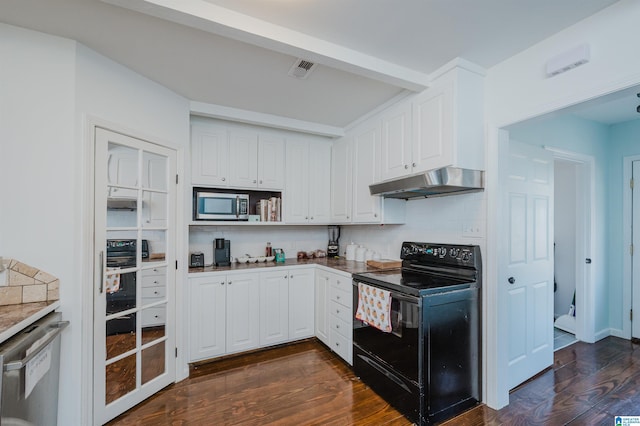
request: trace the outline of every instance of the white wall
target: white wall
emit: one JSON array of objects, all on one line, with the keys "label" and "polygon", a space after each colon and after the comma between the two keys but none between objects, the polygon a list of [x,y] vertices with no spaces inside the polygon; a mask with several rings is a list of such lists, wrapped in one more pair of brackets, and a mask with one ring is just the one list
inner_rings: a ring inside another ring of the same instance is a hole
[{"label": "white wall", "polygon": [[[636,24],[640,18],[640,2],[633,0],[623,0],[497,65],[488,71],[486,82],[486,100],[488,167],[488,216],[487,310],[489,314],[487,318],[489,354],[488,365],[487,402],[491,407],[500,408],[508,403],[507,370],[503,367],[506,363],[507,343],[505,321],[508,306],[499,298],[498,285],[497,257],[501,252],[496,239],[491,236],[504,232],[499,219],[499,196],[501,188],[498,179],[500,152],[504,145],[500,140],[499,128],[631,86],[640,83],[640,56],[636,55],[637,41],[640,37],[640,27]],[[591,62],[549,79],[544,75],[544,67],[547,60],[582,43],[588,43],[591,48]],[[606,300],[606,288],[595,288],[594,298]],[[599,235],[595,237],[602,239],[605,235]]]},{"label": "white wall", "polygon": [[[80,210],[81,196],[79,175],[79,142],[74,138],[75,42],[6,25],[0,24],[0,129],[0,142],[2,149],[0,160],[0,180],[2,189],[0,215],[0,255],[15,258],[57,276],[61,282],[60,291],[63,319],[71,320],[71,325],[62,334],[61,382],[61,419],[69,420],[59,424],[79,424],[79,369],[74,367],[80,365],[80,322],[78,305],[70,306],[76,299],[77,288],[81,285],[81,268],[78,245],[82,219]],[[74,386],[76,391],[66,394],[68,388]]]},{"label": "white wall", "polygon": [[[92,202],[87,197],[86,177],[92,173],[92,163],[85,158],[90,149],[85,127],[89,116],[141,134],[180,149],[188,148],[189,124],[189,105],[187,100],[72,41],[6,25],[0,23],[0,56],[3,62],[0,72],[0,139],[1,143],[0,178],[3,183],[2,207],[0,211],[0,255],[19,259],[47,271],[60,278],[61,308],[63,318],[72,322],[63,334],[61,361],[59,424],[91,424],[89,414],[82,405],[91,402],[92,389],[86,387],[86,373],[91,371],[90,360],[83,356],[92,342],[81,340],[91,333],[92,322],[83,320],[83,312],[87,313],[87,301],[91,303],[91,252],[86,243],[92,239],[89,226],[93,220],[88,208]],[[186,252],[186,240],[177,251]]]}]

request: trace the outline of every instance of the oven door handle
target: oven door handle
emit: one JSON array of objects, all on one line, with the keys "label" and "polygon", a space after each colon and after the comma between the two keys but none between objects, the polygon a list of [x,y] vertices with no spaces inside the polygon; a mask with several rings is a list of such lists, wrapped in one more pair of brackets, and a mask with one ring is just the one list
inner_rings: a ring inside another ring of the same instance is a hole
[{"label": "oven door handle", "polygon": [[[392,298],[393,299],[399,300],[419,305],[421,299],[418,297],[407,295],[401,294],[369,283],[363,282],[361,283],[369,286],[384,290],[389,291]],[[353,285],[357,293],[358,290],[358,282],[354,281]]]}]

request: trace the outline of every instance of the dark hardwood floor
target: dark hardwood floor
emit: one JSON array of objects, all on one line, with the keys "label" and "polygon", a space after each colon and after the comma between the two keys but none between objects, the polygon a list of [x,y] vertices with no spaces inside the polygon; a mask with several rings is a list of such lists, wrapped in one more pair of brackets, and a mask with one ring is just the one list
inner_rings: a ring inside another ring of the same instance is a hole
[{"label": "dark hardwood floor", "polygon": [[[192,368],[189,379],[170,386],[143,403],[113,420],[109,425],[374,425],[411,425],[408,421],[355,377],[349,367],[316,341],[310,340],[298,344],[223,360]],[[556,352],[554,366],[511,392],[509,406],[499,411],[480,405],[443,424],[447,426],[501,425],[613,425],[615,415],[640,416],[640,347],[622,339],[608,337],[595,344],[577,343]]]}]

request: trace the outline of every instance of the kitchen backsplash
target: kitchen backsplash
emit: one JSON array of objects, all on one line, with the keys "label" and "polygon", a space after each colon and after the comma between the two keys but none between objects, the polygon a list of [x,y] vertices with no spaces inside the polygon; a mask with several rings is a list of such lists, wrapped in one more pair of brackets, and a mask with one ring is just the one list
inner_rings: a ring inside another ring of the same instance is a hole
[{"label": "kitchen backsplash", "polygon": [[401,245],[403,241],[413,241],[456,244],[471,244],[480,245],[483,254],[486,246],[486,193],[476,193],[420,200],[414,200],[407,202],[406,216],[406,225],[351,225],[342,227],[340,243],[340,252],[343,256],[347,245],[351,242],[362,245],[379,254],[382,258],[399,259]]},{"label": "kitchen backsplash", "polygon": [[[344,257],[347,244],[351,242],[362,245],[382,258],[399,259],[400,249],[403,241],[414,241],[455,244],[480,244],[483,254],[486,247],[486,193],[478,193],[408,201],[406,212],[406,225],[341,225],[340,255]],[[266,243],[271,242],[273,248],[283,248],[287,258],[295,258],[298,251],[308,251],[327,248],[328,236],[327,226],[263,226],[231,225],[227,226],[190,226],[189,246],[191,252],[204,252],[206,265],[213,262],[213,241],[216,237],[231,240],[231,257],[264,255]]]},{"label": "kitchen backsplash", "polygon": [[282,248],[287,258],[296,258],[298,251],[310,251],[318,249],[326,250],[328,241],[328,231],[326,226],[301,226],[230,225],[226,226],[190,226],[189,245],[190,252],[202,252],[205,256],[205,266],[213,263],[213,242],[215,238],[223,238],[231,241],[231,258],[241,257],[247,254],[251,256],[264,256],[267,242],[270,242],[273,248]]},{"label": "kitchen backsplash", "polygon": [[4,259],[3,265],[8,265],[3,274],[5,278],[5,282],[0,283],[0,306],[26,303],[52,301],[59,299],[59,280],[50,274],[21,262],[14,259]]}]

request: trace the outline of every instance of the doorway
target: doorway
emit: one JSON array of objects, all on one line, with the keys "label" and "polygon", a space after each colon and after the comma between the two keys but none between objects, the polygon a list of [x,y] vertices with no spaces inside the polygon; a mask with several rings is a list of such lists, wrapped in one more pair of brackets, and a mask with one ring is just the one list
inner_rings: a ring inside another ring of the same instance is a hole
[{"label": "doorway", "polygon": [[176,176],[176,151],[136,138],[102,128],[95,127],[94,188],[94,252],[93,373],[94,423],[103,424],[175,381],[175,303],[176,255],[175,250],[176,228],[176,185],[172,177]]},{"label": "doorway", "polygon": [[[553,153],[555,170],[561,173],[556,182],[556,190],[565,191],[557,196],[555,200],[564,199],[554,208],[554,220],[557,226],[554,233],[555,247],[555,258],[559,264],[554,266],[557,289],[554,299],[554,328],[573,334],[576,340],[595,343],[594,322],[594,314],[591,261],[593,240],[595,186],[594,177],[595,159],[589,155],[547,147],[546,149]],[[564,345],[570,344],[568,337]]]}]

